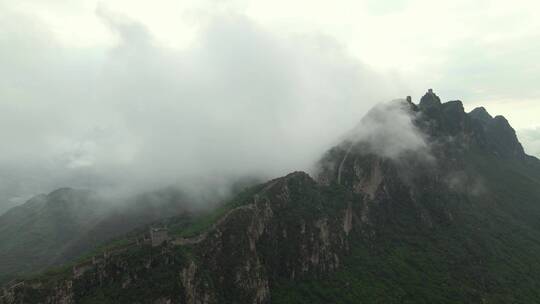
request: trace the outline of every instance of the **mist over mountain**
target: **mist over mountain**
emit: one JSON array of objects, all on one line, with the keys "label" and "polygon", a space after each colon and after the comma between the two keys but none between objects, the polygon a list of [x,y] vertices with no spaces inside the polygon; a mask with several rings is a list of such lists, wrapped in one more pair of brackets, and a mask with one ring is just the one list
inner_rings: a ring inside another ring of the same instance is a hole
[{"label": "mist over mountain", "polygon": [[127,0],[0,0],[0,269],[0,304],[348,304],[352,303],[425,304],[521,304],[540,303],[540,63],[540,2],[536,0],[506,1],[356,0],[326,1],[186,0],[135,1]]},{"label": "mist over mountain", "polygon": [[540,157],[540,128],[535,128],[533,129],[526,129],[518,130],[519,137],[520,137],[524,144],[525,149],[528,153],[537,157]]},{"label": "mist over mountain", "polygon": [[[75,51],[62,45],[36,21],[21,14],[3,15],[0,26],[6,30],[4,38],[0,40],[2,77],[13,81],[0,83],[0,89],[4,95],[0,104],[0,132],[5,148],[0,157],[0,213],[7,206],[21,203],[38,193],[47,193],[59,187],[83,188],[127,195],[153,190],[171,184],[197,192],[210,188],[228,188],[230,180],[254,175],[266,178],[278,176],[299,168],[306,170],[326,148],[376,102],[398,95],[396,86],[370,67],[347,54],[346,50],[330,38],[323,35],[278,36],[242,15],[217,16],[202,28],[195,44],[190,48],[178,50],[161,45],[143,24],[101,6],[95,12],[105,27],[116,36],[117,43],[104,50],[84,49]],[[39,56],[33,56],[35,50],[39,50]]]},{"label": "mist over mountain", "polygon": [[[33,11],[46,2],[31,1],[25,4],[1,3],[0,25],[3,30],[0,45],[2,50],[0,75],[5,81],[0,82],[0,134],[5,148],[0,157],[0,214],[40,193],[48,193],[60,187],[82,188],[129,196],[138,192],[151,191],[172,184],[198,193],[209,187],[227,189],[229,180],[249,175],[271,178],[298,169],[309,171],[312,163],[376,103],[417,91],[425,85],[425,77],[437,74],[424,72],[422,81],[412,82],[412,76],[377,68],[359,59],[347,44],[324,31],[299,31],[283,34],[247,14],[233,10],[210,14],[192,14],[195,32],[190,43],[181,48],[174,48],[160,40],[160,33],[137,17],[130,16],[101,3],[80,21],[91,19],[94,25],[112,40],[104,45],[72,45],[64,41],[58,30],[71,31],[70,26],[52,26],[49,22],[56,14],[39,14]],[[534,155],[536,140],[524,132],[523,143]],[[498,94],[486,96],[495,99],[510,95],[497,83]],[[448,88],[469,73],[461,73],[450,82],[438,82]],[[80,31],[73,30],[72,37],[87,36],[87,26]],[[393,47],[395,58],[408,53]],[[525,93],[527,86],[513,92],[517,96]],[[288,147],[286,154],[278,146]],[[58,3],[47,3],[58,9]],[[529,81],[518,81],[525,86]]]},{"label": "mist over mountain", "polygon": [[72,262],[88,252],[94,251],[111,241],[123,237],[134,230],[141,229],[150,224],[158,225],[162,220],[177,217],[189,217],[212,210],[244,189],[261,181],[255,178],[244,178],[230,183],[226,193],[219,189],[207,189],[197,195],[177,187],[167,187],[130,196],[113,197],[96,191],[68,188],[57,189],[48,194],[40,194],[0,216],[0,261],[0,285],[15,277],[38,272],[48,268]]},{"label": "mist over mountain", "polygon": [[[124,236],[120,244],[111,243],[68,267],[8,284],[2,298],[3,303],[182,303],[370,303],[377,301],[392,303],[532,303],[538,300],[540,237],[540,160],[526,154],[513,129],[503,116],[492,116],[485,108],[479,107],[467,113],[459,100],[444,102],[430,89],[416,105],[408,98],[378,105],[368,112],[355,128],[319,158],[315,177],[299,171],[250,187],[213,209],[197,214],[169,218],[166,222],[169,236],[156,245],[145,242],[147,223]],[[28,202],[28,208],[32,210],[37,203]],[[143,196],[140,202],[152,202]]]}]

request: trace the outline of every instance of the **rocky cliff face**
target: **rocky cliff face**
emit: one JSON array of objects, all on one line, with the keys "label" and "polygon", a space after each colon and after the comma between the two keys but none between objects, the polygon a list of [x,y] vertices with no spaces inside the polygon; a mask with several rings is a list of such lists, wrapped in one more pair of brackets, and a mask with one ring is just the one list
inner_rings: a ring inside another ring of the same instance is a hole
[{"label": "rocky cliff face", "polygon": [[[70,277],[54,283],[31,286],[27,284],[21,285],[6,293],[2,303],[27,303],[35,299],[41,303],[76,303],[95,296],[95,288],[118,288],[117,292],[133,295],[124,299],[149,303],[270,303],[270,289],[274,281],[281,278],[298,279],[314,276],[321,276],[340,268],[340,259],[348,250],[347,235],[351,229],[350,203],[328,201],[314,180],[304,173],[298,172],[269,182],[247,200],[245,204],[230,211],[209,231],[193,245],[178,246],[171,243],[155,248],[142,246],[133,253],[136,257],[127,253],[112,257],[95,268],[78,277]],[[141,289],[150,287],[158,289],[151,291],[151,295],[140,294]],[[164,284],[158,288],[154,284]]]},{"label": "rocky cliff face", "polygon": [[[540,191],[540,163],[525,154],[513,130],[502,117],[492,117],[482,107],[466,114],[460,101],[443,102],[430,90],[417,105],[403,100],[408,117],[428,147],[421,151],[405,151],[393,157],[374,154],[368,141],[346,141],[330,150],[322,159],[316,180],[300,171],[255,187],[233,201],[228,210],[208,229],[189,239],[169,242],[159,247],[141,246],[108,258],[80,276],[65,275],[49,280],[42,278],[28,281],[5,291],[0,303],[231,303],[357,302],[384,301],[390,303],[501,303],[535,299],[536,280],[509,251],[530,261],[529,266],[540,271],[535,255],[540,249],[535,242],[540,239]],[[525,287],[514,285],[521,278],[531,283]],[[514,231],[524,231],[527,237],[515,236]],[[510,267],[499,266],[503,258]],[[523,291],[515,296],[516,287]],[[524,194],[516,197],[516,189]],[[423,281],[410,285],[420,277]]]},{"label": "rocky cliff face", "polygon": [[330,150],[321,160],[318,182],[327,186],[340,185],[360,197],[358,214],[354,217],[361,225],[361,230],[379,229],[390,221],[396,220],[396,214],[410,214],[409,210],[414,210],[415,224],[422,223],[430,227],[437,223],[447,223],[453,220],[452,204],[445,204],[439,199],[437,205],[433,201],[433,196],[438,193],[461,195],[479,193],[478,174],[474,172],[466,172],[466,159],[468,154],[477,152],[495,155],[500,158],[524,160],[528,158],[510,125],[499,123],[505,118],[492,118],[484,109],[476,109],[470,113],[465,112],[461,101],[453,101],[442,103],[437,95],[430,90],[421,100],[418,106],[408,101],[402,101],[412,123],[426,144],[426,148],[421,151],[404,150],[401,154],[391,158],[381,156],[373,153],[369,142],[347,140]]}]

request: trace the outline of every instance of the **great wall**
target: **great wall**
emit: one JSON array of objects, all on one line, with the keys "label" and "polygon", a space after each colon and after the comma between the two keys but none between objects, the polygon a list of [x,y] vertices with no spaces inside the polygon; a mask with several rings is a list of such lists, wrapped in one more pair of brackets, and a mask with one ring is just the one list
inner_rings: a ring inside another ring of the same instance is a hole
[{"label": "great wall", "polygon": [[[157,247],[165,243],[175,246],[193,245],[201,242],[205,240],[210,232],[216,229],[220,225],[235,211],[254,208],[254,204],[251,204],[231,209],[222,216],[206,230],[195,236],[189,237],[176,236],[172,237],[168,235],[168,228],[161,228],[149,227],[149,233],[134,239],[125,245],[104,251],[98,255],[92,256],[92,258],[72,266],[72,278],[75,279],[79,278],[87,272],[98,268],[98,266],[102,265],[110,258],[123,253],[130,249],[145,246]],[[2,291],[2,295],[0,295],[0,300],[11,295],[16,288],[27,285],[26,280],[15,280],[11,281],[3,286]],[[38,287],[42,284],[39,280],[30,284],[33,287]]]}]

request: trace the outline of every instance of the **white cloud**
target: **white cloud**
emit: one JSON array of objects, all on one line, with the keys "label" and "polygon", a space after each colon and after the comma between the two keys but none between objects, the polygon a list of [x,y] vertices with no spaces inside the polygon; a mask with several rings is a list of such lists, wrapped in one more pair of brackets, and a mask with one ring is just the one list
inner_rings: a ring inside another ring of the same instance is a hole
[{"label": "white cloud", "polygon": [[163,46],[143,24],[105,8],[99,8],[97,14],[116,36],[117,45],[107,49],[70,47],[56,41],[52,33],[42,31],[40,25],[28,19],[15,25],[4,19],[5,24],[13,27],[0,43],[1,56],[0,87],[0,135],[6,148],[0,157],[2,193],[18,197],[63,186],[145,190],[173,183],[193,188],[224,185],[232,178],[248,174],[275,176],[294,170],[306,170],[334,140],[358,121],[373,103],[397,95],[397,90],[380,75],[346,53],[334,40],[323,35],[279,36],[241,15],[229,14],[214,17],[200,33],[197,42],[189,48],[179,50]]},{"label": "white cloud", "polygon": [[540,158],[540,127],[538,128],[517,130],[517,133],[521,142],[523,145],[526,153]]},{"label": "white cloud", "polygon": [[[540,6],[537,1],[432,1],[424,0],[307,2],[278,0],[270,2],[240,0],[218,1],[185,1],[163,0],[153,3],[125,0],[95,1],[26,0],[20,1],[0,0],[0,135],[5,147],[0,157],[0,165],[10,168],[2,173],[3,193],[9,189],[19,196],[65,184],[81,185],[108,184],[116,181],[132,185],[161,183],[166,180],[183,180],[187,176],[216,176],[237,175],[263,168],[266,174],[275,175],[306,166],[342,132],[353,126],[374,102],[410,95],[420,96],[431,86],[445,99],[462,99],[466,107],[485,105],[492,113],[506,116],[519,129],[537,126],[539,91],[536,84],[540,71],[536,58],[540,50],[540,19],[535,15]],[[13,166],[15,161],[24,165]]]},{"label": "white cloud", "polygon": [[414,116],[405,100],[393,100],[395,101],[382,103],[378,104],[367,113],[356,127],[351,132],[349,136],[353,142],[368,143],[368,147],[372,153],[389,158],[396,159],[409,152],[421,153],[427,161],[431,159],[429,148],[425,138],[421,131],[413,124]]}]

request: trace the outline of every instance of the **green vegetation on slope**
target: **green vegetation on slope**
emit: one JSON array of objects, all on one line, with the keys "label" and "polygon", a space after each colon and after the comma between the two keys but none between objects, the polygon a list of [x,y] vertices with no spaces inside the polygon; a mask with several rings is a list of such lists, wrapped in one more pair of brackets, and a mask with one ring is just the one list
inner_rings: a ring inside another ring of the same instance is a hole
[{"label": "green vegetation on slope", "polygon": [[460,197],[447,196],[442,198],[445,204],[452,204],[452,200],[458,200],[461,215],[455,219],[453,223],[428,229],[417,229],[412,226],[394,226],[383,233],[376,243],[367,243],[358,239],[352,241],[350,253],[344,261],[341,270],[324,278],[294,282],[286,280],[279,281],[272,289],[272,303],[489,303],[536,303],[540,300],[540,171],[534,161],[529,165],[513,160],[504,160],[493,156],[477,153],[469,153],[466,161],[467,169],[471,174],[476,173],[481,175],[481,193],[467,193]]}]

